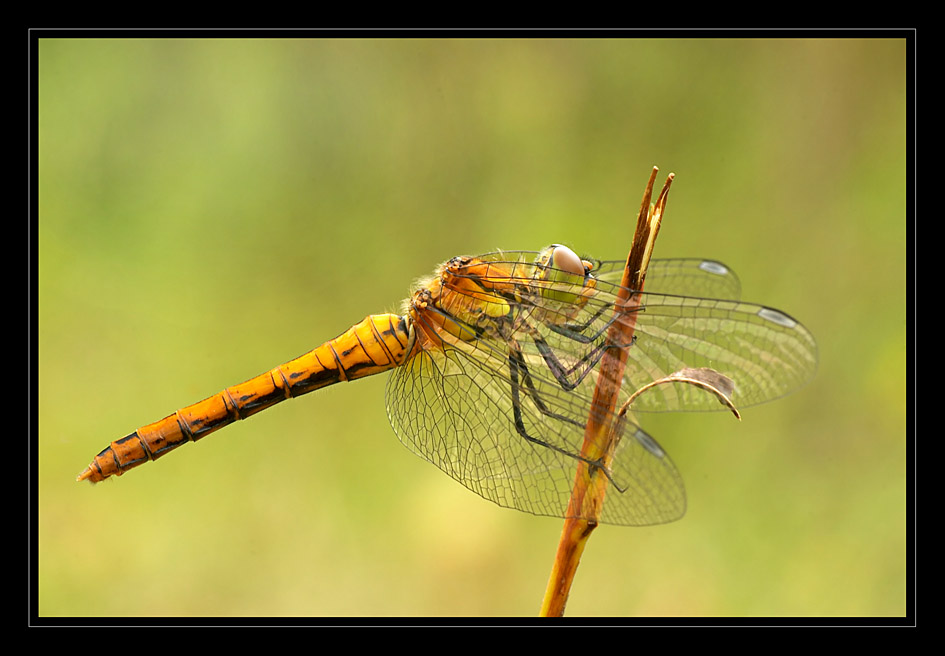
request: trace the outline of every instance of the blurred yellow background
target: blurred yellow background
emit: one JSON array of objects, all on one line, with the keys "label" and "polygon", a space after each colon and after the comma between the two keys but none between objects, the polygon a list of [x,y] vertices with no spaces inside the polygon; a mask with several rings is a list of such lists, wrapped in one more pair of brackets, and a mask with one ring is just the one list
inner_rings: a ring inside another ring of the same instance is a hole
[{"label": "blurred yellow background", "polygon": [[676,175],[655,257],[701,256],[723,260],[741,276],[744,299],[781,308],[805,323],[819,340],[820,368],[812,384],[784,401],[744,410],[741,423],[725,413],[643,416],[642,423],[670,453],[686,480],[690,509],[681,522],[652,528],[601,527],[590,539],[566,609],[569,616],[898,616],[906,612],[906,121],[904,40],[398,40],[41,40],[39,50],[39,605],[40,616],[529,616],[538,613],[562,522],[497,508],[401,447],[386,419],[383,376],[329,388],[287,403],[97,487],[73,479],[108,442],[311,349],[370,313],[398,311],[411,283],[450,256],[563,243],[597,258],[625,258],[642,192],[653,164]]}]

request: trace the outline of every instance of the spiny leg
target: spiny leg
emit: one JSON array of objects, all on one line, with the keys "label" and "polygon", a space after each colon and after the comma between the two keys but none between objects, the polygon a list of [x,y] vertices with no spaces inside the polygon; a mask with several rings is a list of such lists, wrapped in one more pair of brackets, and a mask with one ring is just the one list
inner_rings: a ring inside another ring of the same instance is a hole
[{"label": "spiny leg", "polygon": [[604,305],[584,323],[572,323],[556,324],[549,322],[546,324],[552,331],[570,339],[583,343],[588,344],[598,339],[610,326],[616,320],[616,315],[613,316],[592,336],[583,335],[584,331],[600,318],[603,313],[611,308],[607,305]]},{"label": "spiny leg", "polygon": [[[552,349],[537,331],[532,331],[530,334],[549,370],[564,390],[571,391],[577,387],[598,363],[602,357],[605,350],[609,348],[624,348],[624,345],[610,344],[605,341],[597,346],[569,368],[565,368]],[[581,367],[584,367],[573,382],[569,378]]]},{"label": "spiny leg", "polygon": [[512,348],[511,352],[515,354],[517,372],[521,372],[522,381],[527,389],[526,391],[540,413],[548,417],[571,424],[583,430],[586,426],[586,424],[564,415],[558,414],[550,410],[542,399],[536,387],[520,351]]},{"label": "spiny leg", "polygon": [[[604,322],[603,326],[592,336],[584,335],[584,332],[607,311],[612,309],[613,305],[604,304],[598,310],[583,323],[567,322],[559,325],[552,322],[547,322],[546,324],[550,330],[572,340],[587,344],[594,342],[599,338],[607,331],[617,318],[616,313]],[[634,312],[645,311],[645,306],[641,305],[633,309]]]},{"label": "spiny leg", "polygon": [[520,436],[532,443],[543,446],[585,463],[590,466],[601,470],[615,488],[621,491],[625,489],[617,485],[607,467],[604,466],[602,460],[591,461],[579,455],[530,435],[526,431],[521,411],[521,403],[519,381],[519,370],[523,371],[523,379],[531,392],[531,397],[537,409],[544,415],[568,422],[582,428],[583,424],[569,418],[550,412],[538,396],[537,391],[535,390],[522,355],[515,345],[510,343],[509,359],[510,371],[510,384],[512,397],[513,419],[516,430]]},{"label": "spiny leg", "polygon": [[[549,370],[564,390],[571,391],[579,385],[601,359],[605,350],[609,348],[623,348],[631,346],[636,339],[635,335],[629,344],[619,344],[609,343],[605,334],[617,318],[616,314],[612,317],[591,337],[582,333],[606,311],[613,307],[605,304],[583,324],[556,324],[550,321],[542,322],[545,327],[559,335],[582,344],[591,344],[600,340],[598,344],[569,368],[565,367],[555,354],[536,327],[523,317],[522,328],[534,341]],[[572,381],[572,375],[583,367],[576,379]],[[638,311],[644,307],[640,306],[633,311]]]}]

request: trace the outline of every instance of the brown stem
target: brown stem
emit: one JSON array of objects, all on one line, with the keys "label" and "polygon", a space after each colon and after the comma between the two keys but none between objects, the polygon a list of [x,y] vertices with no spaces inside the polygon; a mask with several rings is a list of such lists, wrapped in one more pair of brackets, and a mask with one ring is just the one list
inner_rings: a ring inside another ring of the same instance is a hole
[{"label": "brown stem", "polygon": [[[574,576],[588,538],[599,522],[608,482],[601,468],[609,468],[616,444],[614,426],[616,406],[628,353],[627,348],[607,348],[600,364],[600,372],[593,396],[574,484],[555,560],[541,609],[541,616],[562,616]],[[611,325],[607,337],[609,344],[632,344],[638,300],[659,228],[673,174],[669,175],[655,204],[651,208],[650,201],[658,169],[654,167],[644,194],[615,309],[616,319]],[[595,462],[603,463],[599,466],[588,465]]]}]

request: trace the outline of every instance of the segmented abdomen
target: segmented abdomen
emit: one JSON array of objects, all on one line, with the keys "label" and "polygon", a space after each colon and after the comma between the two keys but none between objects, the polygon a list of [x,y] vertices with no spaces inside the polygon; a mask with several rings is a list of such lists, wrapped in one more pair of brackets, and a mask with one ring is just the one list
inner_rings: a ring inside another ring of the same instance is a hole
[{"label": "segmented abdomen", "polygon": [[129,435],[113,442],[93,459],[90,465],[76,479],[97,482],[158,458],[188,441],[195,441],[237,420],[247,418],[280,402],[338,382],[353,380],[385,371],[400,365],[406,357],[409,345],[407,319],[391,314],[369,315],[339,336],[297,358],[243,383],[230,387],[211,397],[182,409],[163,419],[138,429]]}]

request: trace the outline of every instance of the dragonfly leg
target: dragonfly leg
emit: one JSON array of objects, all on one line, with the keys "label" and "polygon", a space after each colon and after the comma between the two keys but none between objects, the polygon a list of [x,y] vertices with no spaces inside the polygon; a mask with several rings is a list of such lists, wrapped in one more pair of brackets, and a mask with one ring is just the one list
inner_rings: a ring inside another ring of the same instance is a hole
[{"label": "dragonfly leg", "polygon": [[559,325],[550,322],[546,325],[553,331],[563,336],[581,343],[589,344],[599,338],[610,326],[616,320],[616,314],[607,320],[597,333],[592,336],[583,335],[585,330],[593,323],[600,318],[603,313],[611,307],[603,306],[584,323],[566,323]]},{"label": "dragonfly leg", "polygon": [[[573,366],[567,368],[562,364],[546,341],[535,331],[531,336],[546,364],[554,377],[565,391],[570,391],[577,387],[597,364],[602,357],[605,350],[609,348],[623,348],[630,345],[636,340],[635,336],[629,345],[611,344],[605,341],[599,344],[589,353],[576,362]],[[582,367],[584,368],[578,372],[576,380],[571,380],[572,375]]]},{"label": "dragonfly leg", "polygon": [[543,446],[585,463],[590,466],[600,469],[612,484],[622,492],[625,488],[619,487],[613,479],[610,471],[604,464],[602,459],[591,460],[528,434],[522,418],[519,379],[519,371],[522,371],[522,379],[528,389],[529,395],[536,407],[542,414],[574,425],[583,429],[584,425],[579,422],[568,417],[551,412],[540,398],[535,388],[521,353],[517,348],[510,344],[509,363],[514,425],[518,434],[529,442]]},{"label": "dragonfly leg", "polygon": [[[584,332],[606,312],[612,308],[605,304],[583,323],[577,323],[569,322],[558,325],[550,322],[546,324],[550,330],[570,339],[586,344],[592,343],[598,339],[607,331],[617,318],[616,314],[610,317],[594,335],[590,336],[585,335]],[[645,311],[645,306],[641,305],[633,309],[634,312]]]},{"label": "dragonfly leg", "polygon": [[583,430],[585,428],[585,424],[565,415],[558,414],[550,410],[541,398],[524,360],[519,351],[510,351],[510,360],[514,360],[511,378],[513,382],[513,400],[519,410],[517,403],[520,399],[518,395],[520,388],[518,382],[518,373],[521,372],[521,379],[525,386],[526,391],[540,413],[548,417],[571,424]]}]

